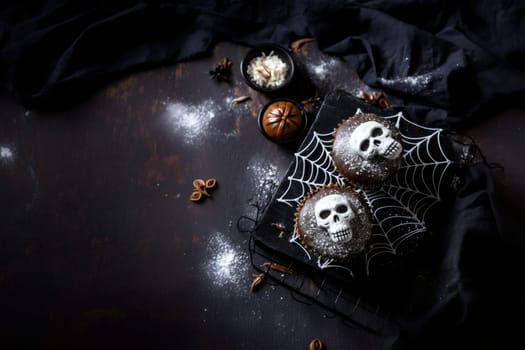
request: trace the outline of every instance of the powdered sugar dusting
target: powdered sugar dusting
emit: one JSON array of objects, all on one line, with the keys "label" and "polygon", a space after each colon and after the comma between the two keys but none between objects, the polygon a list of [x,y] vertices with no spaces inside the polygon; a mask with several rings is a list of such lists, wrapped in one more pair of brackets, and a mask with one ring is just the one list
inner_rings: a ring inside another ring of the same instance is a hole
[{"label": "powdered sugar dusting", "polygon": [[0,161],[8,162],[13,160],[14,156],[14,152],[10,147],[3,145],[1,146],[0,147]]},{"label": "powdered sugar dusting", "polygon": [[224,104],[229,112],[233,112],[233,111],[237,112],[242,111],[242,112],[249,111],[250,109],[250,102],[249,100],[241,103],[235,103],[233,102],[235,97],[229,96],[227,96],[224,100]]},{"label": "powdered sugar dusting", "polygon": [[246,168],[247,172],[255,191],[254,196],[257,203],[265,202],[271,195],[274,189],[276,189],[279,183],[280,177],[277,166],[269,161],[258,157],[253,157]]},{"label": "powdered sugar dusting", "polygon": [[334,68],[338,63],[338,60],[335,58],[329,58],[327,59],[322,60],[318,63],[309,65],[308,67],[311,73],[316,77],[320,79],[324,78],[328,76],[333,72]]},{"label": "powdered sugar dusting", "polygon": [[432,81],[433,76],[430,72],[426,74],[418,75],[392,79],[387,79],[380,77],[378,80],[383,86],[401,89],[411,92],[414,92],[422,90],[428,87]]},{"label": "powdered sugar dusting", "polygon": [[222,109],[221,105],[216,104],[212,99],[208,99],[198,104],[189,104],[178,102],[168,104],[166,109],[168,117],[175,131],[182,140],[187,144],[198,144],[204,141],[205,136],[213,132],[212,123],[218,114]]},{"label": "powdered sugar dusting", "polygon": [[325,55],[322,56],[309,62],[307,62],[306,67],[311,77],[319,88],[326,90],[341,89],[353,94],[357,93],[358,89],[353,81],[356,79],[355,74],[351,69],[344,69],[345,62],[342,58]]},{"label": "powdered sugar dusting", "polygon": [[207,254],[210,258],[206,263],[204,267],[207,275],[215,287],[229,287],[233,290],[238,291],[245,291],[249,283],[248,272],[249,260],[247,255],[240,246],[232,244],[230,240],[221,232],[216,232],[210,236],[207,248]]},{"label": "powdered sugar dusting", "polygon": [[228,116],[232,110],[233,99],[227,98],[223,101],[218,102],[210,98],[198,103],[191,103],[173,102],[165,101],[161,103],[166,107],[165,115],[172,129],[177,135],[186,145],[195,146],[201,145],[205,142],[211,139],[215,141],[222,141],[234,137],[239,137],[233,122],[230,129],[225,130],[217,127],[216,121],[222,117]]}]

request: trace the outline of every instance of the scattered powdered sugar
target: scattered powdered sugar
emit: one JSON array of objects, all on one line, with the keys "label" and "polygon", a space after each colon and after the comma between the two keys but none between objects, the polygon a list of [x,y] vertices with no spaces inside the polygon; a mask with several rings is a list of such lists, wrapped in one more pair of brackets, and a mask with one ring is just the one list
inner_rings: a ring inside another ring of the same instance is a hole
[{"label": "scattered powdered sugar", "polygon": [[328,58],[322,60],[316,64],[307,65],[309,70],[316,78],[321,79],[325,78],[331,74],[334,70],[335,66],[340,62],[335,58]]},{"label": "scattered powdered sugar", "polygon": [[221,130],[213,124],[222,114],[226,115],[232,111],[232,106],[234,106],[232,98],[227,98],[223,101],[217,102],[210,98],[198,103],[169,102],[169,100],[161,103],[166,106],[166,116],[178,137],[187,145],[200,145],[211,138],[223,140],[239,136],[233,124],[231,130]]},{"label": "scattered powdered sugar", "polygon": [[247,255],[240,246],[232,244],[231,241],[220,232],[216,232],[210,236],[207,248],[207,254],[210,258],[205,264],[204,268],[213,285],[217,287],[229,287],[233,290],[241,291],[246,291],[251,281],[248,276],[249,260]]},{"label": "scattered powdered sugar", "polygon": [[310,75],[315,82],[317,86],[327,90],[340,89],[344,90],[354,95],[358,89],[354,83],[351,82],[355,80],[354,74],[351,69],[346,69],[342,66],[346,65],[345,61],[338,57],[324,56],[313,62],[309,62],[306,66]]},{"label": "scattered powdered sugar", "polygon": [[216,104],[212,99],[208,99],[198,104],[189,104],[178,102],[172,103],[168,103],[166,108],[168,117],[170,120],[175,131],[186,144],[198,144],[204,141],[205,137],[214,131],[211,124],[218,114],[222,109],[221,105]]},{"label": "scattered powdered sugar", "polygon": [[420,75],[403,77],[404,78],[387,79],[380,77],[378,79],[383,86],[401,89],[405,90],[409,92],[416,92],[424,89],[429,86],[433,79],[433,74],[429,73]]},{"label": "scattered powdered sugar", "polygon": [[240,103],[234,103],[234,98],[236,97],[228,96],[224,99],[224,104],[229,112],[236,111],[248,112],[250,109],[250,100],[245,101]]},{"label": "scattered powdered sugar", "polygon": [[249,177],[254,187],[254,200],[259,204],[264,204],[271,196],[273,191],[278,187],[280,178],[277,166],[266,160],[264,160],[258,157],[253,157],[246,168]]},{"label": "scattered powdered sugar", "polygon": [[4,146],[0,146],[0,160],[1,160],[5,162],[13,160],[14,156],[14,152],[10,147],[3,145]]}]

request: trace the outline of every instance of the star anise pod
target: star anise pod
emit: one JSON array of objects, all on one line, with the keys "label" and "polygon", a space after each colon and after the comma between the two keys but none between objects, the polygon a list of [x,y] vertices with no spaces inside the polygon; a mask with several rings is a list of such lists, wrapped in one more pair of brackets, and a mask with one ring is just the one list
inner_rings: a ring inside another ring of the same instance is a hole
[{"label": "star anise pod", "polygon": [[227,57],[223,57],[218,63],[216,67],[214,69],[209,71],[210,76],[211,74],[211,79],[215,78],[219,80],[225,81],[229,81],[230,76],[231,72],[232,63]]}]

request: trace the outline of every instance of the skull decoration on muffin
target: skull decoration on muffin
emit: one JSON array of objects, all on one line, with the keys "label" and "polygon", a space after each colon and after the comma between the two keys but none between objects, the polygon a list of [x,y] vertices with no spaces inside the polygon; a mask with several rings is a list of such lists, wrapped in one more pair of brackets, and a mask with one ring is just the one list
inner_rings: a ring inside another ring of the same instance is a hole
[{"label": "skull decoration on muffin", "polygon": [[377,115],[369,113],[359,113],[341,122],[335,132],[332,148],[332,158],[337,171],[350,182],[365,187],[375,187],[380,185],[396,172],[401,165],[402,155],[401,132],[389,121]]},{"label": "skull decoration on muffin", "polygon": [[295,214],[295,229],[305,247],[322,256],[336,260],[343,261],[363,251],[367,242],[371,235],[372,226],[370,216],[366,205],[361,195],[351,187],[332,184],[318,189],[309,193],[300,201]]}]

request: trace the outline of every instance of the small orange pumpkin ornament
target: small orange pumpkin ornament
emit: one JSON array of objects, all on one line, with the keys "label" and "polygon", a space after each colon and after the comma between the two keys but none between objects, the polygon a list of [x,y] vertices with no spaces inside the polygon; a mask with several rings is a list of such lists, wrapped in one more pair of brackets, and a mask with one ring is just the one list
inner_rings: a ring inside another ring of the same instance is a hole
[{"label": "small orange pumpkin ornament", "polygon": [[261,126],[264,134],[271,139],[278,142],[286,142],[292,140],[303,130],[305,125],[304,112],[297,104],[291,101],[283,100],[278,100],[268,105],[264,110],[261,116]]}]

